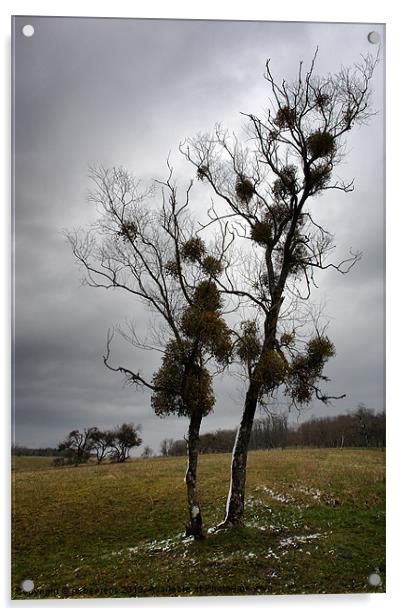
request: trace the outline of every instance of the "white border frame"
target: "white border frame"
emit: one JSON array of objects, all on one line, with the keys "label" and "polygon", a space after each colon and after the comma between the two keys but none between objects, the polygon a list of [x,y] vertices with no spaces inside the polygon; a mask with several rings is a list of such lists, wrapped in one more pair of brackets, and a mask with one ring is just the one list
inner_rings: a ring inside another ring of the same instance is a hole
[{"label": "white border frame", "polygon": [[[247,605],[257,614],[280,608],[282,614],[313,615],[324,610],[328,616],[343,610],[353,610],[354,614],[377,615],[379,610],[395,608],[399,599],[401,538],[400,528],[401,510],[398,489],[400,460],[398,456],[402,431],[402,409],[400,403],[400,358],[401,338],[399,317],[400,255],[396,252],[401,244],[402,210],[399,194],[401,172],[399,155],[402,130],[401,113],[402,83],[400,67],[401,39],[399,13],[396,3],[384,2],[337,0],[333,3],[311,0],[307,4],[294,0],[283,3],[271,3],[254,0],[236,4],[227,0],[205,0],[200,3],[183,4],[178,0],[141,3],[137,1],[92,2],[85,0],[29,1],[2,2],[0,24],[3,49],[2,73],[1,120],[6,138],[1,152],[2,162],[0,166],[3,191],[0,225],[1,235],[1,261],[4,300],[0,303],[3,331],[0,360],[0,373],[4,376],[2,413],[3,455],[3,472],[1,476],[1,493],[3,505],[1,530],[7,550],[3,550],[0,573],[2,607],[18,611],[44,608],[93,611],[103,608],[134,609],[148,614],[161,609],[168,614],[182,610],[200,613],[214,607],[230,609],[235,615]],[[9,582],[10,552],[9,548],[10,468],[11,395],[10,376],[11,339],[10,331],[11,311],[11,239],[10,126],[11,108],[10,97],[11,17],[13,15],[40,15],[114,17],[141,17],[294,21],[309,21],[386,23],[387,35],[386,51],[387,55],[386,74],[387,159],[386,182],[387,204],[387,300],[386,304],[387,334],[387,587],[387,594],[359,595],[326,595],[263,597],[141,599],[59,600],[9,601]]]}]

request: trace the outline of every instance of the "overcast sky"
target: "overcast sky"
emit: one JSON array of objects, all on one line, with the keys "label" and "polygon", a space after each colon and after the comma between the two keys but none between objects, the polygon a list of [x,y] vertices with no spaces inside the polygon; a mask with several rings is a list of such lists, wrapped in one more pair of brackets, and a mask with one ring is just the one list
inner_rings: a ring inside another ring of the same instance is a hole
[{"label": "overcast sky", "polygon": [[[56,445],[70,429],[96,425],[105,429],[128,420],[142,425],[143,441],[157,451],[162,437],[182,438],[186,430],[186,419],[156,419],[149,403],[149,394],[123,385],[119,376],[106,370],[102,361],[108,327],[133,317],[140,329],[146,327],[147,316],[143,308],[121,292],[91,289],[80,284],[82,274],[74,261],[62,230],[87,225],[95,215],[86,199],[90,184],[87,176],[88,164],[123,165],[146,183],[155,177],[163,179],[165,161],[169,151],[180,180],[189,180],[195,173],[176,151],[181,140],[221,123],[230,129],[241,130],[241,111],[260,113],[266,103],[268,92],[263,76],[265,61],[270,57],[274,74],[291,79],[295,76],[300,58],[308,63],[318,45],[317,73],[328,73],[360,60],[360,54],[378,51],[366,38],[372,29],[384,36],[383,26],[333,24],[48,18],[15,18],[14,58],[15,62],[15,394],[14,399],[15,441],[28,446]],[[317,403],[303,415],[334,414],[362,403],[379,410],[384,406],[384,209],[383,63],[379,64],[373,81],[376,115],[367,126],[355,129],[348,142],[348,155],[339,172],[346,179],[355,179],[355,191],[347,195],[334,190],[319,201],[321,219],[336,236],[337,254],[342,257],[351,247],[363,251],[363,259],[347,277],[329,271],[319,277],[320,288],[316,299],[325,303],[325,313],[330,321],[329,334],[336,346],[338,356],[329,363],[325,373],[331,378],[331,393],[346,393],[348,397],[327,408]],[[240,384],[227,376],[215,382],[217,401],[214,412],[204,420],[203,431],[237,426],[242,411]],[[116,339],[112,357],[151,376],[159,358],[141,352]],[[32,38],[22,36],[21,27],[29,22],[36,28]]]}]

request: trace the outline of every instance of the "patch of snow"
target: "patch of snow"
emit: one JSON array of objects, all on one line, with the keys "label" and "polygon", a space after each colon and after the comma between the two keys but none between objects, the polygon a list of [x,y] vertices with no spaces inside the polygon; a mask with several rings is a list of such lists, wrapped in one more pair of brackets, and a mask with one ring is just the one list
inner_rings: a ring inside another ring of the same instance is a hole
[{"label": "patch of snow", "polygon": [[324,494],[318,489],[310,487],[299,486],[295,488],[295,489],[304,494],[308,496],[311,496],[314,500],[319,501],[323,501],[325,504],[334,506],[340,503],[335,499],[333,495],[329,494],[329,495]]},{"label": "patch of snow", "polygon": [[296,540],[301,543],[305,543],[312,540],[320,538],[320,537],[324,535],[321,533],[317,533],[308,535],[304,536],[301,536],[295,537]]},{"label": "patch of snow", "polygon": [[291,537],[287,538],[281,539],[279,543],[280,547],[296,547],[296,545]]},{"label": "patch of snow", "polygon": [[[127,548],[127,551],[131,554],[135,554],[139,552],[167,552],[172,550],[178,547],[183,534],[182,533],[170,538],[159,540],[154,540],[146,542],[141,543],[136,546]],[[112,553],[112,555],[122,554],[122,551]]]},{"label": "patch of snow", "polygon": [[289,547],[298,548],[298,544],[303,544],[319,538],[324,535],[321,533],[317,533],[309,535],[303,536],[299,536],[284,538],[280,540],[279,545],[282,547]]},{"label": "patch of snow", "polygon": [[280,560],[280,557],[271,549],[273,548],[268,548],[267,555],[266,553],[266,558],[273,558],[277,560]]},{"label": "patch of snow", "polygon": [[294,498],[289,495],[276,492],[270,488],[266,486],[260,486],[255,490],[260,491],[261,491],[269,495],[273,499],[283,503],[294,503]]}]

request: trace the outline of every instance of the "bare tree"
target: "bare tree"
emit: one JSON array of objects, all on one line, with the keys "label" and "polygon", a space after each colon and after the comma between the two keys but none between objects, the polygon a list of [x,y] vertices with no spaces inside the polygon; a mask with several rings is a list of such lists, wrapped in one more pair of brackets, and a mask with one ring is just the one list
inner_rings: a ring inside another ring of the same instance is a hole
[{"label": "bare tree", "polygon": [[[212,376],[206,365],[214,359],[214,365],[225,366],[231,351],[230,333],[221,315],[222,307],[220,295],[216,282],[222,269],[222,259],[227,248],[215,243],[209,251],[203,240],[196,232],[188,211],[191,183],[180,198],[172,177],[173,173],[168,161],[169,175],[166,182],[158,182],[150,189],[141,192],[139,183],[124,169],[91,169],[91,176],[96,188],[89,198],[100,209],[101,217],[87,233],[75,232],[68,235],[75,256],[85,269],[87,284],[96,288],[119,289],[145,304],[155,318],[149,328],[149,337],[140,340],[134,324],[119,332],[136,347],[159,351],[162,355],[161,367],[152,377],[146,378],[137,370],[112,365],[110,358],[112,334],[108,335],[104,364],[110,369],[124,375],[128,381],[151,392],[151,403],[158,416],[173,414],[189,417],[188,440],[188,464],[186,478],[189,521],[186,532],[197,538],[203,537],[201,512],[197,492],[197,471],[199,432],[202,419],[214,407]],[[159,194],[162,205],[155,205]]]},{"label": "bare tree", "polygon": [[[321,77],[315,74],[316,54],[306,72],[301,62],[295,83],[275,80],[267,60],[265,77],[270,91],[270,103],[264,115],[245,114],[247,139],[245,144],[218,125],[212,134],[201,135],[182,144],[181,151],[196,168],[198,179],[208,184],[220,201],[222,209],[214,203],[209,212],[209,225],[217,225],[222,233],[236,233],[238,246],[247,247],[241,258],[242,266],[240,273],[236,263],[227,261],[222,278],[216,280],[219,290],[230,297],[239,299],[252,316],[244,320],[237,329],[236,355],[243,366],[247,386],[244,408],[233,451],[230,489],[223,526],[241,524],[243,520],[247,455],[253,421],[258,404],[269,405],[280,387],[297,408],[308,404],[314,396],[326,404],[332,397],[321,390],[320,381],[327,380],[323,373],[325,362],[335,354],[335,348],[316,319],[309,319],[309,310],[303,309],[316,283],[315,273],[330,268],[346,275],[362,255],[355,251],[339,262],[329,260],[334,248],[333,235],[320,224],[314,212],[314,200],[326,191],[332,190],[347,193],[353,190],[353,182],[346,182],[336,176],[335,171],[345,156],[345,137],[352,128],[370,119],[370,83],[377,60],[368,56],[351,69],[343,68],[337,74]],[[311,322],[311,331],[307,334],[306,325]]]}]

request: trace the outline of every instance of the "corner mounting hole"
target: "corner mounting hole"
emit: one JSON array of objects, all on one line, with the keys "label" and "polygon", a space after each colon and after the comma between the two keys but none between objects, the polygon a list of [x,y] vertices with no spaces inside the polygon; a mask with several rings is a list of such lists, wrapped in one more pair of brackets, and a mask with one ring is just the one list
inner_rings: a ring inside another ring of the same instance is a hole
[{"label": "corner mounting hole", "polygon": [[31,593],[34,588],[34,582],[30,579],[26,579],[22,581],[21,586],[22,591],[27,592],[29,593],[30,591]]},{"label": "corner mounting hole", "polygon": [[33,36],[35,31],[33,26],[29,24],[27,24],[23,26],[22,31],[23,35],[28,38]]},{"label": "corner mounting hole", "polygon": [[372,44],[379,44],[381,39],[380,34],[376,31],[371,31],[368,35],[367,37],[369,42]]},{"label": "corner mounting hole", "polygon": [[377,574],[377,573],[373,573],[368,576],[368,583],[372,586],[378,586],[382,583],[380,575]]}]

